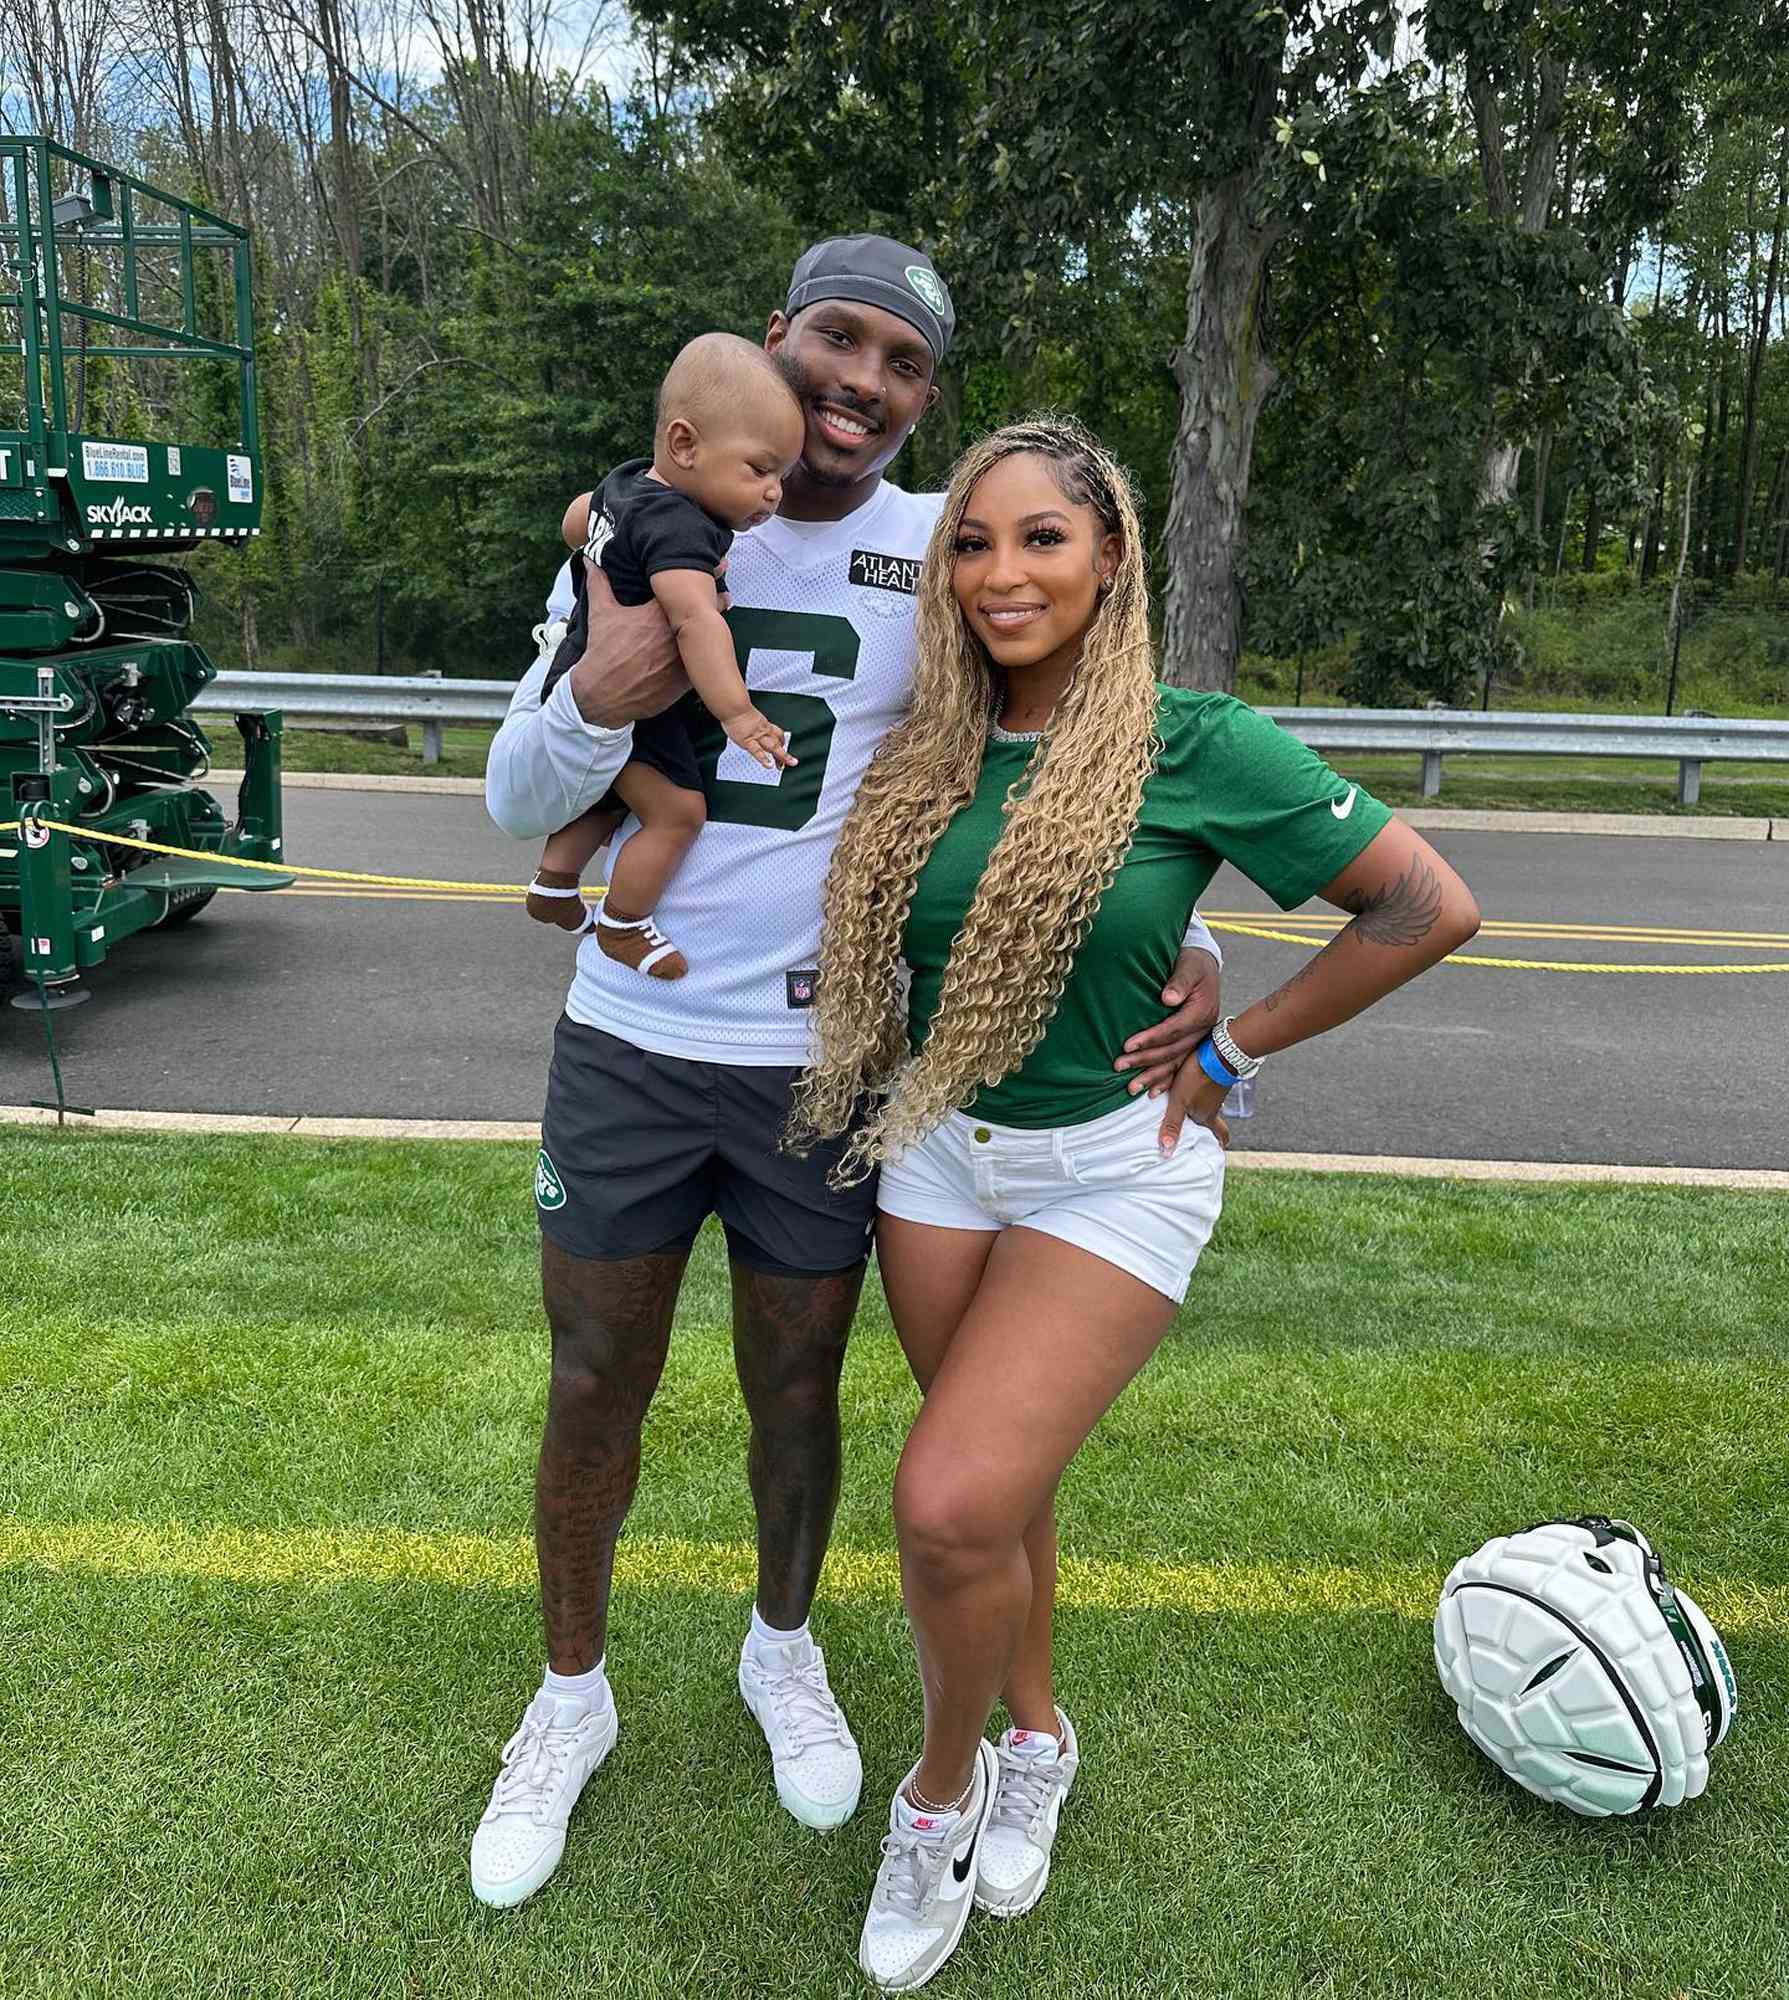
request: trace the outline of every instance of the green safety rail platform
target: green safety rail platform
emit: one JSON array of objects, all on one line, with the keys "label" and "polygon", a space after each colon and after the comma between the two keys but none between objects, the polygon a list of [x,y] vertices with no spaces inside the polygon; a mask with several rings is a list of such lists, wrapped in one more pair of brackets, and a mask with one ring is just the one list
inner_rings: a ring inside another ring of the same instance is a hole
[{"label": "green safety rail platform", "polygon": [[[236,716],[246,770],[233,819],[202,785],[213,746],[190,709],[217,671],[190,633],[197,590],[187,570],[166,560],[216,540],[238,548],[261,532],[261,462],[256,403],[249,233],[192,201],[40,136],[1,136],[0,141],[0,822],[21,822],[0,836],[0,985],[29,981],[14,1005],[64,1005],[86,996],[78,978],[132,931],[188,923],[222,887],[284,887],[289,875],[230,867],[231,861],[278,862],[281,853],[280,714],[255,710]],[[172,859],[123,840],[191,850]]]}]

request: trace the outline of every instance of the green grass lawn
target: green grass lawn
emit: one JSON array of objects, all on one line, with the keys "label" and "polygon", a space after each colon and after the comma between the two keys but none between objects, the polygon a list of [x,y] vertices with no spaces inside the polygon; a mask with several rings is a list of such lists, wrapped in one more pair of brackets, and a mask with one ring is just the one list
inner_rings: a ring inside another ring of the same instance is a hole
[{"label": "green grass lawn", "polygon": [[[847,1995],[887,1797],[918,1745],[918,1702],[891,1557],[888,1486],[915,1398],[873,1285],[846,1368],[847,1477],[817,1627],[866,1757],[865,1806],[847,1829],[822,1838],[782,1814],[732,1673],[749,1601],[751,1527],[718,1244],[705,1238],[693,1265],[618,1582],[610,1657],[623,1722],[620,1746],[581,1804],[560,1875],[524,1909],[497,1914],[468,1896],[465,1848],[541,1657],[526,1527],[544,1380],[527,1149],[27,1133],[10,1130],[0,1210],[0,1990],[8,1999],[316,1996]],[[1046,1901],[1023,1923],[978,1922],[932,1991],[980,1996],[1775,1996],[1789,1990],[1789,1234],[1780,1197],[1662,1189],[1529,1188],[1238,1172],[1219,1233],[1163,1351],[1088,1444],[1065,1486],[1061,1675],[1086,1759]],[[1729,1639],[1743,1706],[1702,1801],[1644,1820],[1592,1824],[1540,1805],[1493,1772],[1460,1732],[1433,1674],[1428,1618],[1446,1565],[1490,1533],[1593,1507],[1640,1520]]]},{"label": "green grass lawn", "polygon": [[[366,741],[346,733],[287,728],[282,737],[282,765],[287,771],[482,778],[494,728],[482,726],[443,726],[442,757],[433,764],[424,764],[421,726],[408,726],[408,747]],[[214,717],[210,730],[220,764],[236,764],[234,733],[219,728]]]}]

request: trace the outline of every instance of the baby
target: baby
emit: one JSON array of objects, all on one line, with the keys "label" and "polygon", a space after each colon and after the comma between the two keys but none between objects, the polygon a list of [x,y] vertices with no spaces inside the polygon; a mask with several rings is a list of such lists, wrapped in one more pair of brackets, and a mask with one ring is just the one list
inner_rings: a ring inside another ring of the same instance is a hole
[{"label": "baby", "polygon": [[[770,518],[803,445],[804,419],[797,398],[769,354],[740,337],[712,332],[681,349],[659,391],[653,458],[626,461],[567,509],[564,535],[575,549],[576,608],[542,686],[542,701],[582,656],[587,642],[587,564],[600,561],[620,605],[657,601],[671,626],[688,680],[727,735],[766,768],[794,766],[783,731],[752,705],[718,601],[717,571],[735,532]],[[631,755],[606,799],[548,838],[527,902],[529,915],[579,934],[592,928],[605,955],[650,977],[675,980],[688,972],[687,959],[652,920],[659,899],[706,820],[705,798],[687,723],[677,706],[634,724]],[[591,914],[583,904],[578,880],[594,854],[610,838],[621,810],[632,810],[641,824],[615,857],[605,897]]]}]

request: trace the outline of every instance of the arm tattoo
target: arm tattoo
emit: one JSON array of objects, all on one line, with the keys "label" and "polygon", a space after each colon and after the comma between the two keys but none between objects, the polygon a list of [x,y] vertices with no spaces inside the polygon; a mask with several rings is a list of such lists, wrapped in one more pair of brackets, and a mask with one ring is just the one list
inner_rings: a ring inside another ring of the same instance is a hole
[{"label": "arm tattoo", "polygon": [[1443,900],[1442,886],[1433,870],[1420,855],[1413,858],[1404,876],[1374,891],[1356,891],[1343,902],[1353,913],[1353,920],[1263,1003],[1266,1011],[1275,1012],[1294,988],[1315,974],[1321,964],[1351,937],[1385,948],[1410,948],[1424,941],[1440,918]]},{"label": "arm tattoo", "polygon": [[1374,892],[1358,892],[1343,903],[1353,913],[1354,921],[1348,928],[1364,941],[1391,948],[1405,948],[1420,943],[1433,929],[1441,913],[1443,898],[1441,883],[1420,854],[1412,859],[1409,869],[1398,880]]}]

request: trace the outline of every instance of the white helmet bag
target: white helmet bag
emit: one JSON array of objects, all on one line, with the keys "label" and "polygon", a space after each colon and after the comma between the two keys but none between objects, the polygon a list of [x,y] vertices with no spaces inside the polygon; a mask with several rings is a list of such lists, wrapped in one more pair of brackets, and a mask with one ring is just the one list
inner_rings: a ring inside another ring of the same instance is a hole
[{"label": "white helmet bag", "polygon": [[1710,1754],[1726,1735],[1737,1709],[1737,1687],[1723,1643],[1692,1599],[1669,1583],[1646,1537],[1627,1522],[1593,1516],[1553,1521],[1492,1540],[1454,1566],[1446,1581],[1433,1626],[1436,1667],[1468,1735],[1494,1764],[1534,1794],[1587,1816],[1610,1816],[1696,1798],[1707,1785]]}]

